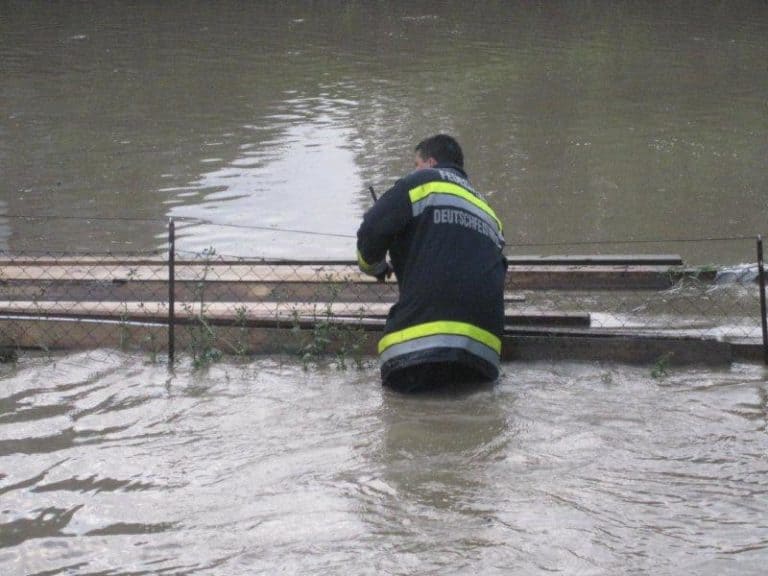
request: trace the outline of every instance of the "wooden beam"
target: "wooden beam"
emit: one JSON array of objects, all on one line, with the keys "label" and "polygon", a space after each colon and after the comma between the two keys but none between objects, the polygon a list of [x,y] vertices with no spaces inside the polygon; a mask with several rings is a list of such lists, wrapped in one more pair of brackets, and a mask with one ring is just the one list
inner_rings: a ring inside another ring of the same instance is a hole
[{"label": "wooden beam", "polygon": [[[350,303],[361,302],[379,302],[394,303],[398,297],[397,285],[392,283],[382,284],[328,284],[324,285],[310,284],[257,284],[242,282],[208,284],[202,292],[206,301],[237,301],[242,302],[310,300],[317,302],[337,301]],[[0,282],[0,299],[18,300],[87,301],[123,301],[127,302],[167,300],[168,287],[166,282],[125,283],[52,281],[46,282],[10,282],[4,283]],[[180,300],[199,300],[201,291],[197,285],[189,282],[176,285],[176,297]],[[503,296],[506,303],[525,302],[526,295],[507,291]]]},{"label": "wooden beam", "polygon": [[616,266],[664,266],[671,267],[684,265],[683,259],[679,255],[673,254],[645,254],[637,255],[615,254],[604,254],[602,255],[549,255],[545,256],[529,255],[510,255],[506,258],[511,265],[545,266],[562,265],[597,266],[609,265]]},{"label": "wooden beam", "polygon": [[[211,263],[208,267],[180,262],[176,266],[176,281],[181,282],[203,282],[207,284],[242,282],[257,284],[285,284],[298,283],[321,284],[378,284],[375,279],[360,272],[355,267],[334,265],[252,265]],[[715,271],[646,264],[604,264],[591,265],[573,264],[512,264],[507,271],[508,284],[539,285],[543,279],[555,279],[555,283],[583,281],[579,288],[598,283],[631,287],[633,282],[647,284],[647,278],[653,278],[652,286],[668,285],[670,277],[695,276],[701,279],[714,279]],[[126,283],[131,282],[167,282],[167,266],[162,263],[151,266],[143,265],[131,266],[106,263],[95,263],[91,265],[43,266],[33,265],[11,265],[0,267],[0,281],[65,281]]]},{"label": "wooden beam", "polygon": [[640,334],[622,334],[597,336],[570,334],[558,334],[551,332],[547,335],[504,335],[502,358],[508,361],[522,360],[531,361],[555,361],[564,360],[614,362],[648,365],[652,365],[663,362],[669,365],[729,365],[733,358],[733,350],[729,343],[713,339],[666,336],[652,336]]},{"label": "wooden beam", "polygon": [[[502,356],[505,361],[543,361],[563,360],[620,362],[648,365],[658,363],[662,358],[670,365],[727,365],[734,357],[731,343],[710,339],[632,334],[592,336],[587,332],[582,333],[549,331],[546,335],[527,332],[509,332],[502,338]],[[167,342],[165,336],[166,326],[161,324],[105,322],[64,319],[43,321],[29,318],[0,322],[0,347],[51,350],[80,350],[106,347],[153,355],[165,352]],[[240,354],[251,354],[298,353],[312,340],[313,332],[310,327],[282,327],[271,326],[246,330],[237,326],[217,327],[212,345],[227,353]],[[355,333],[359,344],[359,352],[373,358],[376,353],[377,334],[364,330]],[[189,349],[195,341],[195,328],[191,326],[177,330],[176,342],[179,350]],[[515,367],[514,362],[503,367],[507,372],[514,373]],[[746,351],[747,344],[741,342],[740,347]]]},{"label": "wooden beam", "polygon": [[717,271],[657,266],[619,266],[615,265],[593,266],[526,266],[510,266],[507,273],[506,286],[508,290],[658,290],[670,288],[683,278],[695,278],[702,282],[713,282]]},{"label": "wooden beam", "polygon": [[[178,298],[188,300],[198,298],[201,291],[212,300],[297,300],[394,301],[397,297],[397,286],[395,282],[380,283],[348,267],[322,266],[275,267],[271,266],[219,266],[210,268],[180,265],[177,269]],[[157,300],[167,293],[167,269],[164,265],[152,266],[105,266],[100,264],[92,266],[23,267],[15,266],[0,268],[0,298],[12,299],[103,300]],[[535,290],[657,290],[669,288],[683,278],[695,278],[702,282],[712,282],[717,271],[656,266],[620,266],[607,264],[598,266],[528,265],[513,265],[508,268],[507,291]]]},{"label": "wooden beam", "polygon": [[[683,266],[683,260],[678,254],[599,254],[597,255],[507,255],[508,262],[517,265],[648,265]],[[164,254],[132,255],[52,255],[30,256],[22,254],[17,257],[7,256],[0,256],[0,267],[21,266],[92,266],[96,265],[117,266],[161,266],[168,261]],[[196,266],[212,265],[217,266],[243,265],[248,266],[338,266],[357,268],[357,262],[350,259],[332,259],[298,260],[220,257],[215,255],[211,258],[187,259],[177,257],[176,261],[181,265]]]},{"label": "wooden beam", "polygon": [[[390,307],[387,303],[374,302],[366,303],[265,302],[252,303],[230,302],[206,303],[202,308],[199,302],[176,302],[175,315],[179,323],[200,318],[201,314],[205,321],[214,325],[262,326],[271,321],[279,321],[282,325],[298,320],[311,322],[340,320],[363,325],[370,320],[377,329],[382,324],[375,321],[386,319]],[[59,301],[0,301],[0,315],[16,317],[55,318],[150,322],[163,323],[168,319],[168,305],[164,302],[81,302]],[[590,325],[590,314],[581,312],[566,313],[523,308],[512,306],[505,309],[505,324],[517,326],[563,326],[584,327]]]}]

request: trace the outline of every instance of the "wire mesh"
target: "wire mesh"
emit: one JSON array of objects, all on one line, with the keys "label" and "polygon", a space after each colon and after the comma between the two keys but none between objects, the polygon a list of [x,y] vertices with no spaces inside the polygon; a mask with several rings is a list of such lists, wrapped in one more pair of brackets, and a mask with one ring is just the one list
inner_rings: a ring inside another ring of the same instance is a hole
[{"label": "wire mesh", "polygon": [[[247,356],[256,353],[292,353],[307,361],[329,353],[340,361],[374,356],[377,337],[398,294],[396,281],[381,283],[362,274],[352,260],[318,261],[282,260],[226,255],[211,248],[199,251],[175,249],[174,323],[176,350],[196,364],[206,364],[224,355]],[[761,318],[756,264],[727,267],[696,267],[644,263],[643,258],[607,265],[599,262],[553,263],[552,257],[533,263],[509,266],[505,298],[506,334],[607,334],[677,336],[757,343],[761,341]],[[167,250],[117,253],[46,253],[40,252],[0,253],[0,346],[10,357],[22,350],[98,350],[102,357],[110,351],[140,353],[154,359],[162,358],[168,351],[169,303],[169,261]],[[701,242],[740,242],[744,262],[754,261],[754,244],[743,239],[705,239]]]}]

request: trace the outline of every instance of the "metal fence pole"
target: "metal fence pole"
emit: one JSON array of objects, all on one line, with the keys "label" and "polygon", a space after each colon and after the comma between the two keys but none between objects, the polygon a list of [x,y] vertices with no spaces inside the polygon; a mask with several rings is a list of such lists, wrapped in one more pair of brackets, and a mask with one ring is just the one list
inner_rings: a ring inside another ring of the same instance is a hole
[{"label": "metal fence pole", "polygon": [[762,236],[758,234],[757,241],[758,275],[760,295],[761,319],[764,363],[768,366],[768,319],[766,315],[766,288],[764,267],[763,254],[763,243]]},{"label": "metal fence pole", "polygon": [[175,355],[175,224],[173,218],[169,218],[168,237],[169,254],[168,259],[168,304],[169,308],[168,319],[168,357],[169,365],[173,366]]}]

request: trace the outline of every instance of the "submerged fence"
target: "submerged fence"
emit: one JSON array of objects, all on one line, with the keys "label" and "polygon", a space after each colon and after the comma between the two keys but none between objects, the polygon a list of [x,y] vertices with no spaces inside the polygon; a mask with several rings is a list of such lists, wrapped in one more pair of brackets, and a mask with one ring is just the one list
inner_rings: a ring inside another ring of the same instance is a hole
[{"label": "submerged fence", "polygon": [[[377,337],[398,294],[395,281],[380,283],[361,274],[353,261],[272,260],[219,254],[214,247],[200,251],[177,249],[172,221],[167,250],[154,252],[67,254],[0,254],[0,346],[8,358],[28,349],[48,351],[87,349],[118,350],[144,354],[154,360],[179,356],[201,367],[225,354],[243,357],[258,353],[291,353],[306,362],[329,356],[340,365],[365,362],[375,354]],[[681,353],[672,343],[691,342],[728,344],[743,357],[766,358],[764,297],[761,293],[762,266],[755,241],[737,239],[744,252],[740,265],[689,267],[676,255],[653,254],[577,256],[510,255],[505,297],[505,358],[523,357],[531,342],[540,342],[546,351],[563,342],[581,342],[593,349],[607,349],[619,359],[626,357],[614,343],[636,341],[660,343],[648,354],[657,359]]]}]

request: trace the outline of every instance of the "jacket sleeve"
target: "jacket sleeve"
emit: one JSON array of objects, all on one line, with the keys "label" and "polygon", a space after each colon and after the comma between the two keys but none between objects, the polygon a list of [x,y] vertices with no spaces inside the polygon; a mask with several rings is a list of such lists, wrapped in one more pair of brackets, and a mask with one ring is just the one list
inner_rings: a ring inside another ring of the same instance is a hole
[{"label": "jacket sleeve", "polygon": [[357,234],[357,259],[359,267],[364,273],[373,276],[377,276],[388,270],[385,258],[388,250],[397,234],[406,228],[412,217],[411,205],[407,188],[402,181],[398,181],[395,185],[383,195],[379,199],[365,214]]}]

